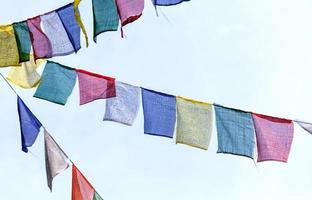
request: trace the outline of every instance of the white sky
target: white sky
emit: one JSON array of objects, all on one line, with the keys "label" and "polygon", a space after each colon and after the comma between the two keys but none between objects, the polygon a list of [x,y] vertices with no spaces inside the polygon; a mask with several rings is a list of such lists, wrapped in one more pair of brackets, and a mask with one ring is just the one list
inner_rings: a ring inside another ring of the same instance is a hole
[{"label": "white sky", "polygon": [[[98,37],[98,44],[92,43],[92,13],[91,0],[85,0],[81,3],[80,10],[90,38],[90,48],[84,48],[76,55],[53,58],[52,60],[68,65],[111,76],[128,83],[199,100],[216,102],[225,105],[281,117],[296,118],[312,121],[311,106],[312,97],[310,82],[312,41],[311,14],[312,2],[308,0],[264,0],[260,1],[228,0],[210,1],[196,0],[169,8],[161,8],[160,17],[156,17],[152,4],[147,0],[144,13],[141,19],[125,28],[126,39],[120,39],[120,32],[106,33]],[[256,200],[295,199],[311,199],[312,175],[312,136],[296,126],[294,139],[288,163],[266,162],[258,164],[257,169],[251,159],[230,155],[216,154],[217,147],[216,132],[214,132],[209,150],[205,151],[182,145],[175,145],[173,141],[167,138],[144,135],[142,107],[134,125],[130,127],[115,123],[102,121],[105,110],[105,101],[101,100],[79,107],[79,93],[77,84],[66,106],[61,106],[42,100],[33,98],[34,90],[17,89],[24,101],[46,127],[63,149],[68,154],[105,200],[144,200],[175,199],[184,200],[229,199],[233,200],[252,199]],[[43,134],[40,135],[32,151],[34,155],[21,152],[20,132],[16,104],[16,97],[0,79],[1,116],[0,147],[0,189],[1,199],[50,200],[71,198],[71,168],[54,179],[52,194],[47,187],[43,153]],[[0,8],[0,24],[6,24],[25,19],[52,10],[68,3],[68,0],[49,1],[35,0],[13,0],[2,2]],[[7,69],[2,69],[1,73],[7,74]],[[162,14],[164,12],[169,22]]]}]

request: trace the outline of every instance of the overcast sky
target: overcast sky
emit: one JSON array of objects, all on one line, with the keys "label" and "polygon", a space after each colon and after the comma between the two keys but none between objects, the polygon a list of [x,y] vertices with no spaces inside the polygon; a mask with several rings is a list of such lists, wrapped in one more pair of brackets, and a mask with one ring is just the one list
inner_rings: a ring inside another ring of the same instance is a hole
[{"label": "overcast sky", "polygon": [[[151,1],[147,0],[142,18],[124,29],[127,39],[120,39],[120,32],[104,33],[98,37],[98,44],[92,43],[92,13],[91,0],[83,0],[79,8],[90,38],[90,47],[81,49],[78,54],[51,59],[63,64],[115,77],[120,81],[160,91],[204,101],[216,102],[224,105],[280,117],[305,119],[312,122],[311,91],[312,53],[312,2],[308,0],[264,0],[260,1],[228,0],[211,1],[203,0],[195,0],[168,8],[160,8],[159,17],[156,17]],[[206,151],[182,145],[176,145],[173,140],[143,134],[143,123],[142,106],[133,127],[102,121],[105,110],[105,100],[99,100],[83,106],[79,106],[78,82],[65,107],[32,97],[36,89],[27,90],[15,88],[28,106],[54,137],[57,142],[76,164],[105,200],[194,200],[221,199],[230,200],[252,199],[256,200],[297,199],[311,199],[312,191],[312,136],[295,125],[294,139],[288,163],[268,162],[259,163],[256,168],[251,159],[231,155],[217,154],[217,141],[215,126],[210,148]],[[21,151],[20,133],[15,96],[4,82],[0,80],[1,118],[0,145],[0,189],[1,199],[49,200],[61,199],[71,199],[71,168],[54,178],[52,194],[47,187],[43,153],[43,134],[41,133],[30,153],[26,154]],[[7,24],[50,11],[71,2],[67,0],[50,1],[34,0],[11,0],[2,2],[0,8],[0,24]],[[6,74],[8,69],[1,69],[1,73]]]}]

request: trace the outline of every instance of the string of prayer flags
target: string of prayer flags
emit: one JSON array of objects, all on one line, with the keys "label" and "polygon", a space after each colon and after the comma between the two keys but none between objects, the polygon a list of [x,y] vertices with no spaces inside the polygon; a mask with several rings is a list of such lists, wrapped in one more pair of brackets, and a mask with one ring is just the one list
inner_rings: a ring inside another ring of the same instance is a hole
[{"label": "string of prayer flags", "polygon": [[40,131],[40,129],[42,125],[38,119],[35,116],[24,103],[21,98],[17,95],[17,100],[19,119],[21,132],[22,144],[22,149],[26,154],[28,151],[28,147],[31,147],[34,143]]},{"label": "string of prayer flags", "polygon": [[124,26],[135,21],[136,20],[141,17],[144,7],[144,0],[116,0],[116,4],[118,9],[119,16],[121,21],[121,25]]},{"label": "string of prayer flags", "polygon": [[218,141],[218,148],[217,153],[225,153],[244,156],[248,157],[253,159],[254,155],[255,145],[255,139],[254,126],[252,117],[251,113],[235,109],[225,107],[218,105],[214,105],[216,120],[217,131]]},{"label": "string of prayer flags", "polygon": [[120,82],[116,81],[116,97],[111,98],[107,99],[106,104],[106,108],[105,112],[104,119],[105,120],[113,121],[128,125],[132,125],[138,113],[140,102],[140,97],[139,99],[140,92],[140,88],[135,86]]},{"label": "string of prayer flags", "polygon": [[157,6],[170,6],[179,4],[186,1],[191,1],[189,0],[152,0],[154,5]]},{"label": "string of prayer flags", "polygon": [[35,97],[50,101],[58,104],[65,105],[69,96],[70,96],[75,85],[76,79],[76,74],[75,70],[66,66],[51,61],[47,61],[42,75],[42,79],[34,95],[34,97]]},{"label": "string of prayer flags", "polygon": [[181,97],[176,97],[177,105],[177,122],[176,139],[176,143],[186,144],[187,145],[207,150],[208,148],[212,132],[212,126],[213,128],[212,119],[213,121],[212,105],[208,103],[193,100]]},{"label": "string of prayer flags", "polygon": [[19,64],[19,53],[16,40],[15,37],[14,30],[12,25],[1,25],[0,28],[0,67],[14,66],[18,66]]},{"label": "string of prayer flags", "polygon": [[67,156],[59,146],[45,128],[44,130],[44,138],[45,158],[46,171],[47,177],[47,181],[49,189],[52,191],[52,182],[54,177],[69,167],[68,157]]},{"label": "string of prayer flags", "polygon": [[95,43],[96,41],[96,37],[100,34],[104,32],[111,31],[116,31],[118,28],[119,22],[119,18],[115,0],[92,0],[93,16],[93,31],[94,33],[93,38]]},{"label": "string of prayer flags", "polygon": [[141,90],[142,95],[142,99],[144,118],[144,133],[152,135],[168,137],[169,138],[173,138],[176,120],[176,100],[175,96],[143,88]]},{"label": "string of prayer flags", "polygon": [[258,114],[253,113],[252,115],[256,132],[258,152],[258,162],[266,161],[270,160],[283,162],[287,162],[293,139],[294,126],[292,120],[284,119]]},{"label": "string of prayer flags", "polygon": [[298,120],[294,120],[299,126],[311,134],[312,134],[312,123],[302,121]]},{"label": "string of prayer flags", "polygon": [[26,62],[30,60],[31,45],[31,41],[28,27],[26,21],[22,21],[24,22],[13,23],[13,26],[16,40],[18,48],[19,56],[19,62]]},{"label": "string of prayer flags", "polygon": [[98,74],[92,73],[84,70],[78,69],[76,69],[76,70],[78,77],[79,84],[80,98],[80,105],[82,105],[93,101],[99,99],[104,99],[114,97],[116,96],[115,78],[105,76]]}]

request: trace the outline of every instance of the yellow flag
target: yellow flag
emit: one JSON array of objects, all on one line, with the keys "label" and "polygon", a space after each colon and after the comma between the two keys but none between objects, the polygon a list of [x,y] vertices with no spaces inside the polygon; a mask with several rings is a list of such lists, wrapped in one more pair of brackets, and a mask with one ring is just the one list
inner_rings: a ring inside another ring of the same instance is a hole
[{"label": "yellow flag", "polygon": [[19,64],[19,54],[17,44],[15,39],[14,30],[12,25],[1,25],[0,28],[0,67],[14,66],[18,66]]},{"label": "yellow flag", "polygon": [[80,4],[81,0],[74,0],[74,14],[77,22],[82,30],[83,33],[85,37],[86,43],[87,48],[89,44],[88,40],[88,36],[85,28],[81,19],[80,14],[78,10],[78,5]]}]

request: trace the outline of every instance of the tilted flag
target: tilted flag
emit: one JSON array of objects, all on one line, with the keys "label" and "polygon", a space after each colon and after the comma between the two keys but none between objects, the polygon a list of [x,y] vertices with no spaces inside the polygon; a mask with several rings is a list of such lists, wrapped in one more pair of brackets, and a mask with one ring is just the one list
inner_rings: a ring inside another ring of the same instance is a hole
[{"label": "tilted flag", "polygon": [[153,4],[156,6],[170,6],[179,4],[183,2],[189,1],[191,0],[152,0]]},{"label": "tilted flag", "polygon": [[27,20],[27,24],[30,32],[30,36],[32,44],[34,55],[35,60],[37,60],[39,58],[51,58],[52,56],[52,47],[50,42],[48,38],[42,30],[40,24],[41,24],[41,20],[40,16],[38,16]]},{"label": "tilted flag", "polygon": [[66,66],[51,61],[47,61],[42,76],[42,78],[38,87],[34,95],[34,97],[35,97],[50,101],[58,104],[65,105],[69,96],[71,94],[76,82],[76,74],[75,70]]},{"label": "tilted flag", "polygon": [[80,98],[80,105],[82,105],[93,101],[99,99],[104,99],[117,96],[116,95],[115,78],[105,76],[98,74],[92,73],[84,70],[76,69],[76,70],[78,77],[79,84]]},{"label": "tilted flag", "polygon": [[187,145],[207,150],[208,148],[212,132],[212,126],[213,128],[212,121],[213,117],[212,110],[212,105],[208,103],[204,102],[197,101],[181,97],[177,97],[177,124],[176,139],[176,143],[186,144]]},{"label": "tilted flag", "polygon": [[44,136],[45,156],[45,160],[47,179],[48,186],[52,192],[52,182],[54,177],[60,173],[68,168],[69,166],[68,160],[69,160],[67,156],[62,150],[52,137],[48,132],[48,131],[44,129]]},{"label": "tilted flag", "polygon": [[73,4],[74,10],[74,14],[75,18],[81,29],[84,35],[86,43],[86,47],[88,47],[89,43],[88,40],[88,36],[85,28],[81,19],[81,18],[78,7],[81,1],[82,0],[74,0]]},{"label": "tilted flag", "polygon": [[116,3],[118,11],[122,26],[124,26],[138,19],[142,14],[144,7],[144,0],[116,0]]},{"label": "tilted flag", "polygon": [[292,120],[284,119],[252,113],[256,133],[258,152],[258,162],[271,160],[276,161],[287,162],[293,139],[294,126]]},{"label": "tilted flag", "polygon": [[143,88],[141,89],[142,95],[142,99],[144,118],[144,133],[152,135],[168,137],[173,138],[176,120],[176,100],[175,96],[154,91]]},{"label": "tilted flag", "polygon": [[34,143],[40,131],[40,129],[42,125],[38,119],[35,116],[24,103],[20,97],[17,97],[18,110],[20,125],[22,141],[22,149],[25,153],[29,152],[27,147],[31,147]]},{"label": "tilted flag", "polygon": [[95,43],[96,41],[96,37],[100,34],[107,31],[116,31],[118,28],[119,22],[119,18],[116,5],[115,0],[92,0],[93,14],[93,38]]},{"label": "tilted flag", "polygon": [[18,66],[19,64],[19,54],[17,44],[15,37],[14,30],[12,25],[0,25],[0,67],[14,66]]},{"label": "tilted flag", "polygon": [[105,120],[113,121],[128,125],[132,125],[138,113],[140,102],[140,97],[139,99],[140,92],[140,88],[135,86],[120,82],[116,81],[116,97],[111,98],[107,99],[106,103],[106,107],[104,119]]},{"label": "tilted flag", "polygon": [[31,42],[28,26],[26,21],[22,21],[24,22],[13,23],[13,26],[16,40],[18,48],[19,54],[19,62],[26,62],[30,60]]},{"label": "tilted flag", "polygon": [[302,121],[298,120],[295,120],[296,123],[302,128],[311,134],[312,134],[312,123]]},{"label": "tilted flag", "polygon": [[217,153],[225,153],[244,156],[248,157],[252,159],[254,158],[255,142],[255,137],[253,121],[251,113],[235,109],[225,107],[218,105],[214,105],[216,119],[218,142],[218,148]]}]

